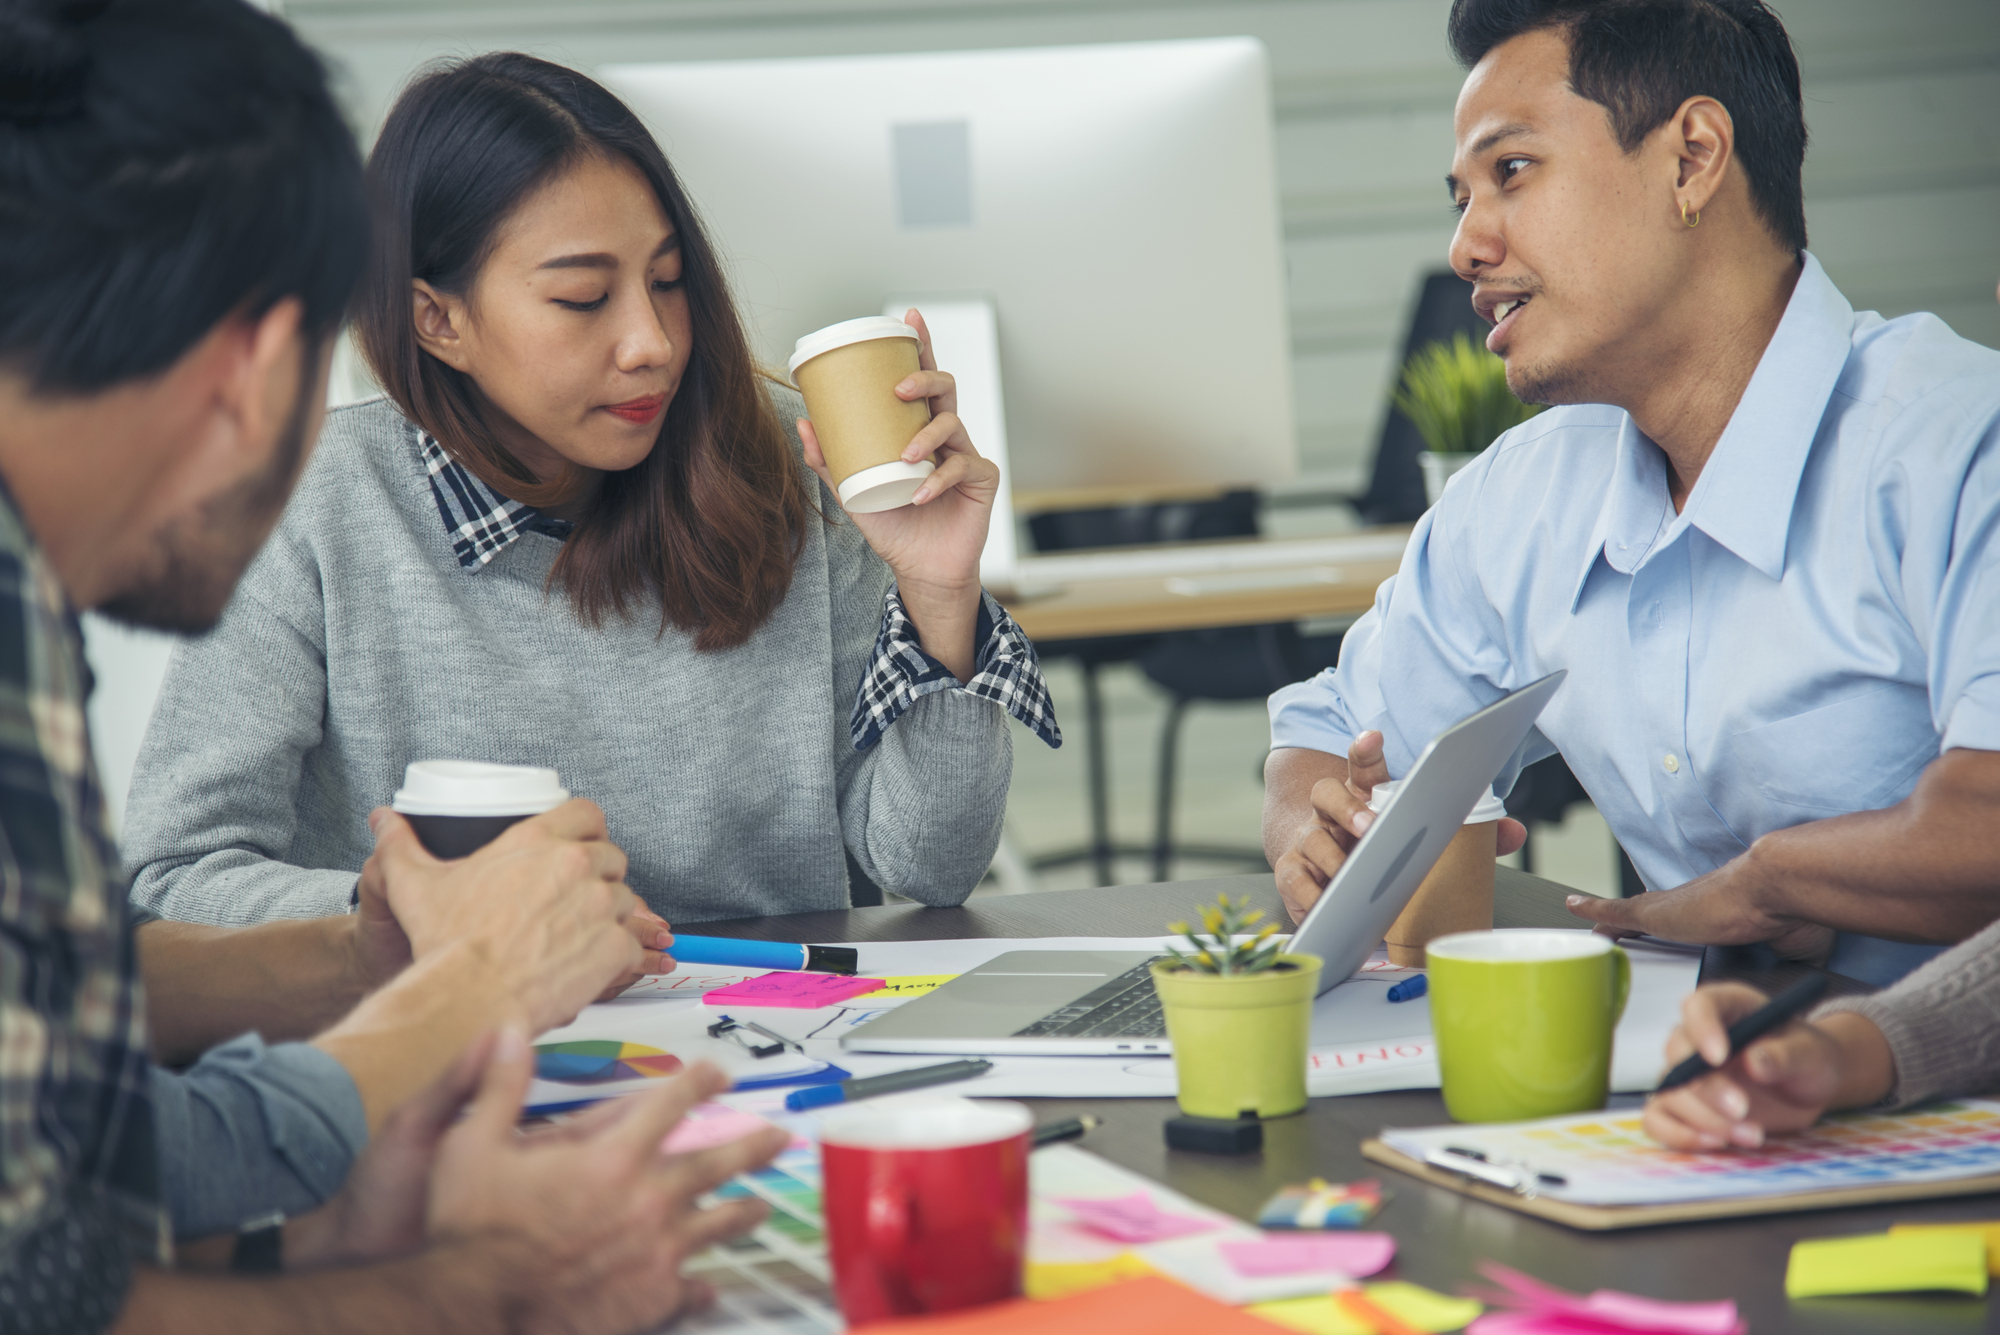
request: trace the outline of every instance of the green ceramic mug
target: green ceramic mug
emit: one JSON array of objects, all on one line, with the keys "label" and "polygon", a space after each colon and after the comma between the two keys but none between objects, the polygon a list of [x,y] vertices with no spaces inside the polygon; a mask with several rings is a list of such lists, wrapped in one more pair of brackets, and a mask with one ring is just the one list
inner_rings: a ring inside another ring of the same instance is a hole
[{"label": "green ceramic mug", "polygon": [[1624,1009],[1630,986],[1630,958],[1607,938],[1585,930],[1505,929],[1451,934],[1431,941],[1427,949],[1428,988],[1446,1108],[1454,1120],[1469,1122],[1516,1121],[1598,1109],[1606,1101],[1614,1029]]}]

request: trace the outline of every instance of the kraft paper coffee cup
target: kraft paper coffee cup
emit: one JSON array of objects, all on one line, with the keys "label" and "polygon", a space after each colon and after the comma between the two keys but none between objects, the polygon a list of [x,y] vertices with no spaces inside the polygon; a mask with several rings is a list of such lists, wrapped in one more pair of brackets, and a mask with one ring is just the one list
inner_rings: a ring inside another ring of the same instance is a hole
[{"label": "kraft paper coffee cup", "polygon": [[929,461],[905,463],[900,454],[932,418],[926,401],[905,402],[894,395],[895,386],[920,369],[918,332],[909,325],[889,317],[873,316],[837,323],[800,338],[787,367],[802,394],[842,505],[851,513],[872,513],[906,506],[935,466]]},{"label": "kraft paper coffee cup", "polygon": [[[1385,940],[1391,963],[1406,967],[1424,967],[1428,943],[1440,937],[1459,932],[1491,930],[1497,847],[1497,823],[1505,814],[1504,803],[1489,791],[1485,793],[1388,932]],[[1374,785],[1368,805],[1373,812],[1385,810],[1401,781],[1390,781]]]},{"label": "kraft paper coffee cup", "polygon": [[424,846],[437,858],[452,859],[469,856],[515,823],[557,807],[570,798],[555,769],[452,760],[426,760],[408,764],[403,787],[395,793],[391,808],[408,819]]}]

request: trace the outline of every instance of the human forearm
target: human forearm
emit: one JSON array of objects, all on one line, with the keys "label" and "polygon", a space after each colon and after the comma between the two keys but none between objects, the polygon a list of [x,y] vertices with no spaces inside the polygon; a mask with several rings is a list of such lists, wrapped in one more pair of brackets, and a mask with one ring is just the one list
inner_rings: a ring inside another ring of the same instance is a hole
[{"label": "human forearm", "polygon": [[869,751],[857,755],[841,786],[840,815],[844,839],[864,874],[884,889],[936,908],[962,904],[986,873],[1000,841],[1012,764],[1013,735],[994,704],[963,691],[938,691],[916,699]]},{"label": "human forearm", "polygon": [[352,1010],[344,1019],[312,1042],[344,1066],[359,1091],[371,1130],[404,1101],[432,1083],[477,1035],[498,1025],[513,1023],[532,1032],[536,1026],[517,979],[476,942],[458,942],[430,952]]},{"label": "human forearm", "polygon": [[149,922],[136,933],[140,966],[148,993],[148,1018],[155,1060],[167,1065],[182,1065],[218,1043],[252,1029],[269,1042],[309,1038],[347,1014],[368,990],[354,951],[353,917],[276,921],[242,929],[166,921]]},{"label": "human forearm", "polygon": [[1873,995],[1840,999],[1821,1007],[1813,1023],[1829,1027],[1836,1022],[1865,1025],[1878,1034],[1890,1061],[1889,1078],[1878,1095],[1904,1105],[1936,1097],[1979,1092],[2000,1087],[2000,923],[1995,923],[1970,939],[1931,960],[1894,985]]},{"label": "human forearm", "polygon": [[968,582],[935,584],[898,577],[898,592],[907,615],[916,627],[923,650],[948,668],[962,683],[970,681],[976,672],[977,647],[975,641],[982,591],[976,578]]},{"label": "human forearm", "polygon": [[436,1247],[410,1259],[354,1270],[254,1279],[140,1269],[136,1271],[113,1335],[245,1335],[287,1331],[305,1335],[482,1335],[519,1328],[521,1277],[533,1273],[530,1256],[512,1256],[490,1244]]},{"label": "human forearm", "polygon": [[1904,941],[1951,944],[1967,939],[2000,917],[2000,757],[2000,753],[1954,749],[1930,765],[1909,797],[1891,808],[1841,816],[1773,832],[1757,840],[1733,870],[1766,913],[1779,917],[1815,922],[1839,930]]},{"label": "human forearm", "polygon": [[1266,793],[1263,809],[1262,836],[1267,859],[1273,865],[1297,843],[1303,829],[1317,819],[1311,796],[1314,785],[1324,779],[1346,780],[1349,769],[1347,758],[1305,748],[1281,748],[1270,751],[1264,767]]}]

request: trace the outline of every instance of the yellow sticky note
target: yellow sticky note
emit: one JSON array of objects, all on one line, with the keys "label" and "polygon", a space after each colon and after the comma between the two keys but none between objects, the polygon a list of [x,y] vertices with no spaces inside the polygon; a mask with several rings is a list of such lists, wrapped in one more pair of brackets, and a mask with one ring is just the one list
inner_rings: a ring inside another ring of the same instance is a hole
[{"label": "yellow sticky note", "polygon": [[[1435,1333],[1460,1330],[1484,1311],[1477,1301],[1453,1298],[1407,1282],[1389,1281],[1362,1286],[1369,1301],[1416,1330]],[[1250,1305],[1246,1310],[1275,1324],[1310,1335],[1377,1335],[1369,1326],[1346,1314],[1328,1294],[1272,1301]]]},{"label": "yellow sticky note", "polygon": [[866,1002],[879,998],[897,997],[904,998],[922,995],[953,979],[959,975],[914,975],[886,977],[883,981],[883,987],[862,995],[861,1001]]},{"label": "yellow sticky note", "polygon": [[1952,1290],[1983,1296],[1988,1280],[1985,1237],[1979,1233],[1947,1231],[1935,1234],[1880,1234],[1806,1240],[1793,1245],[1784,1286],[1790,1298],[1856,1294]]},{"label": "yellow sticky note", "polygon": [[1029,1299],[1050,1300],[1160,1273],[1133,1253],[1127,1250],[1105,1261],[1073,1263],[1028,1262],[1025,1268],[1024,1291]]},{"label": "yellow sticky note", "polygon": [[1988,1272],[1989,1276],[2000,1276],[2000,1220],[1968,1221],[1945,1224],[1894,1224],[1889,1231],[1891,1235],[1949,1232],[1978,1234],[1985,1241]]}]

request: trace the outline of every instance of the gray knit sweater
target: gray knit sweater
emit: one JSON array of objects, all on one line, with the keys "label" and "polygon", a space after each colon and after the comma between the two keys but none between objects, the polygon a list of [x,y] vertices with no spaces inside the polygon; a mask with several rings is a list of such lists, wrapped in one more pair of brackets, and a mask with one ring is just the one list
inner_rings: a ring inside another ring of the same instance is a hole
[{"label": "gray knit sweater", "polygon": [[1840,999],[1818,1008],[1815,1017],[1841,1011],[1857,1013],[1872,1021],[1886,1037],[1894,1059],[1895,1077],[1886,1105],[1903,1106],[1946,1096],[1980,1093],[2000,1088],[2000,921],[1929,961],[1890,987],[1867,997]]},{"label": "gray knit sweater", "polygon": [[[672,923],[847,907],[844,845],[880,886],[936,906],[961,903],[983,874],[997,845],[1011,766],[1011,742],[1000,707],[956,687],[920,697],[869,751],[854,750],[848,720],[880,627],[891,573],[812,475],[806,476],[830,522],[813,517],[787,599],[744,646],[697,654],[689,634],[658,631],[657,612],[586,628],[559,589],[544,590],[559,540],[527,532],[478,569],[461,567],[430,490],[416,429],[384,398],[333,410],[298,492],[213,633],[177,647],[134,774],[123,841],[136,901],[169,918],[223,924],[342,913],[372,842],[365,816],[392,796],[410,760],[456,758],[556,767],[569,790],[604,807],[612,837],[630,855],[629,884]],[[787,423],[801,414],[797,396],[783,390],[778,416]]]}]

